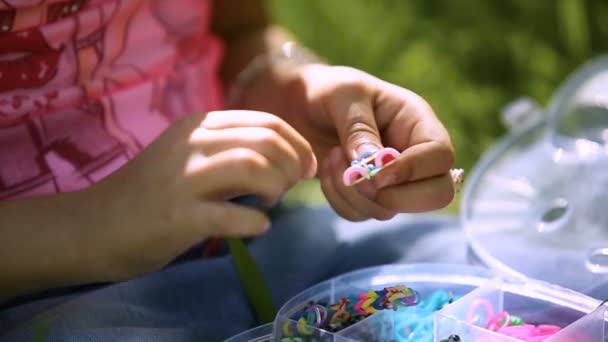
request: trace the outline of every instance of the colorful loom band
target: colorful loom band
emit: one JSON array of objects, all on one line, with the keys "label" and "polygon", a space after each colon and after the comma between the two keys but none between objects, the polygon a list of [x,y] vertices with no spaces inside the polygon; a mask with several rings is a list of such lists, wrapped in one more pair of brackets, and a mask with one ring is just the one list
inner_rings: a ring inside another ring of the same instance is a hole
[{"label": "colorful loom band", "polygon": [[343,328],[355,321],[360,320],[384,309],[396,310],[400,308],[417,305],[419,301],[419,294],[406,286],[401,285],[386,288],[379,291],[369,291],[365,293],[348,296],[340,299],[337,303],[327,306],[328,307],[318,304],[310,303],[301,311],[292,316],[292,320],[297,322],[298,331],[302,333],[307,333],[310,331],[300,326],[303,324],[314,327],[324,329],[328,328],[333,330]]},{"label": "colorful loom band", "polygon": [[304,335],[310,335],[314,333],[313,329],[308,323],[307,319],[303,317],[298,320],[297,327],[297,332]]},{"label": "colorful loom band", "polygon": [[283,324],[281,328],[283,336],[292,336],[293,334],[292,330],[291,329],[291,325],[292,323],[288,321]]},{"label": "colorful loom band", "polygon": [[345,170],[343,174],[343,183],[347,186],[355,185],[365,179],[371,179],[384,167],[399,157],[400,152],[392,148],[384,148],[375,152],[364,152],[357,160],[351,161],[350,167]]},{"label": "colorful loom band", "polygon": [[[371,152],[365,152],[356,160],[351,161],[350,166],[343,172],[343,183],[347,186],[352,186],[357,184],[364,180],[370,180],[379,172],[390,164],[400,156],[400,152],[392,148],[384,148],[373,153]],[[460,169],[451,169],[450,172],[451,177],[457,191],[458,191],[463,179],[464,170]]]},{"label": "colorful loom band", "polygon": [[362,295],[358,295],[358,299],[356,303],[354,304],[353,309],[354,312],[360,314],[364,315],[367,314],[362,308],[363,305],[368,298],[365,294],[360,294]]}]

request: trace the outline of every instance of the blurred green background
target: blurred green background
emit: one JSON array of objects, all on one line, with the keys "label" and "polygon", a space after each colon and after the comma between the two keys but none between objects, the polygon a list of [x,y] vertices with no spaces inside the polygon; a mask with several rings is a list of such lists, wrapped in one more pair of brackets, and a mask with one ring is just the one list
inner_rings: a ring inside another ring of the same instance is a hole
[{"label": "blurred green background", "polygon": [[[456,166],[470,171],[485,150],[497,140],[505,131],[500,122],[499,112],[508,103],[519,96],[529,96],[544,106],[564,79],[584,62],[608,49],[608,1],[602,0],[336,0],[269,0],[269,4],[276,21],[291,31],[304,44],[333,64],[353,66],[386,80],[410,89],[427,99],[450,132],[456,149]],[[288,200],[294,202],[323,203],[323,196],[315,182],[306,182],[289,192]],[[448,210],[455,213],[458,209],[458,198]]]}]

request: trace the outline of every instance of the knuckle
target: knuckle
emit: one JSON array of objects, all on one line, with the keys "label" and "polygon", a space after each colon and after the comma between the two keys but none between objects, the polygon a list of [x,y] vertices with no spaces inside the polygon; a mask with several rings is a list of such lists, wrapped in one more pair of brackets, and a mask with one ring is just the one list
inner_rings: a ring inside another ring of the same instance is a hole
[{"label": "knuckle", "polygon": [[432,107],[428,101],[420,95],[414,92],[408,90],[407,93],[409,100],[409,101],[413,106],[414,110],[421,112],[433,113],[433,111]]},{"label": "knuckle", "polygon": [[367,83],[363,76],[361,72],[354,68],[346,66],[340,66],[336,67],[337,73],[337,80],[336,84],[341,88],[345,90],[356,91],[363,91],[366,87]]},{"label": "knuckle", "polygon": [[233,157],[235,162],[244,172],[251,173],[256,173],[263,169],[267,168],[268,164],[258,155],[252,151],[247,149],[235,149]]},{"label": "knuckle", "polygon": [[[356,148],[360,147],[362,145],[371,144],[378,145],[374,142],[377,140],[376,134],[374,129],[368,125],[364,123],[353,123],[350,127],[348,138],[349,143]],[[380,145],[375,147],[380,148]]]},{"label": "knuckle", "polygon": [[270,115],[267,119],[264,125],[267,128],[273,131],[277,134],[281,135],[287,131],[287,123],[275,116]]},{"label": "knuckle", "polygon": [[277,152],[282,150],[281,146],[283,145],[283,140],[281,136],[275,131],[270,129],[262,129],[256,136],[257,141],[261,145],[271,149],[273,153],[277,153]]},{"label": "knuckle", "polygon": [[342,77],[339,81],[336,87],[336,91],[345,93],[346,95],[359,97],[365,94],[367,89],[365,81],[359,77]]}]

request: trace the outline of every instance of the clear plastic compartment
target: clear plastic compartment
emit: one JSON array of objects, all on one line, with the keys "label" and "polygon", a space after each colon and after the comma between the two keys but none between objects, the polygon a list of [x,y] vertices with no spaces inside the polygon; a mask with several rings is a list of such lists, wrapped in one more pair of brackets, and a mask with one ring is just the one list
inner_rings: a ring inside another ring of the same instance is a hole
[{"label": "clear plastic compartment", "polygon": [[608,306],[602,305],[595,310],[567,327],[557,334],[546,340],[546,342],[603,342],[607,340],[608,336],[606,333],[606,325],[608,317]]},{"label": "clear plastic compartment", "polygon": [[[254,339],[261,336],[242,335],[240,339],[232,338],[229,342],[256,341],[299,342],[326,341],[347,342],[368,342],[372,341],[391,342],[436,342],[453,334],[458,334],[463,342],[522,341],[500,335],[485,328],[490,315],[506,310],[533,324],[555,324],[561,327],[572,326],[561,331],[568,336],[578,333],[578,324],[583,328],[603,324],[603,320],[598,321],[594,315],[585,316],[599,306],[599,301],[566,289],[539,282],[504,281],[487,269],[462,265],[428,264],[412,264],[375,267],[349,273],[314,286],[294,297],[281,308],[274,323],[272,334],[268,337],[268,328],[264,331],[266,339]],[[395,285],[406,285],[419,292],[423,300],[438,291],[451,291],[456,297],[455,301],[430,315],[424,316],[425,321],[414,315],[427,312],[425,305],[410,307],[397,311],[383,310],[353,325],[334,333],[293,321],[291,317],[311,301],[323,301],[327,303],[335,303],[343,297],[372,290],[378,290]],[[493,311],[489,313],[484,311],[482,306],[474,316],[469,307],[480,300],[490,304]],[[567,341],[551,339],[546,341]]]},{"label": "clear plastic compartment", "polygon": [[556,92],[549,106],[541,110],[529,104],[511,106],[508,111],[526,113],[506,116],[519,118],[507,122],[517,122],[508,134],[487,151],[468,176],[463,192],[461,218],[463,227],[476,258],[489,268],[514,277],[539,279],[600,298],[608,297],[608,211],[604,210],[604,204],[608,199],[608,137],[608,57],[601,57],[583,65],[570,76]]},{"label": "clear plastic compartment", "polygon": [[[439,311],[435,316],[435,342],[445,339],[454,334],[459,336],[461,341],[482,342],[516,341],[579,342],[604,342],[605,307],[601,306],[593,311],[577,308],[576,297],[571,295],[568,291],[539,284],[504,282],[499,278],[495,278],[465,296],[453,304]],[[526,324],[544,327],[545,331],[554,330],[554,326],[559,326],[561,330],[545,336],[532,338],[524,332],[526,326],[520,325],[517,329],[521,328],[519,335],[510,334],[507,336],[496,331],[498,327],[502,326],[502,319],[508,319],[509,315],[518,315]],[[560,298],[563,293],[564,297]]]},{"label": "clear plastic compartment", "polygon": [[[403,324],[406,312],[416,311],[416,307],[410,307],[403,311],[382,311],[371,316],[362,321],[335,333],[326,332],[312,328],[304,335],[304,329],[297,330],[298,323],[291,318],[311,301],[316,302],[335,303],[344,297],[354,294],[364,293],[370,290],[381,290],[386,287],[397,285],[406,285],[416,290],[423,299],[428,297],[436,291],[453,291],[455,295],[460,295],[470,292],[482,284],[493,274],[488,270],[459,265],[418,264],[376,267],[352,272],[317,285],[296,296],[285,304],[278,313],[275,323],[274,335],[277,341],[287,337],[300,337],[310,342],[312,336],[321,341],[395,341],[395,336],[404,335],[400,330],[408,330],[407,324]],[[432,316],[430,326],[432,336]],[[399,341],[407,341],[406,338]]]},{"label": "clear plastic compartment", "polygon": [[274,341],[273,334],[274,327],[274,323],[269,323],[244,332],[234,336],[224,341],[225,342],[270,342]]}]

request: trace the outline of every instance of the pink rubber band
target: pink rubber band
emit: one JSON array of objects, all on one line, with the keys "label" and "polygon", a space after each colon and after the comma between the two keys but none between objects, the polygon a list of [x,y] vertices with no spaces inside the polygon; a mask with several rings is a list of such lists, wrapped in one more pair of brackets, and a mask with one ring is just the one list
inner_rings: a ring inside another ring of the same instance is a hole
[{"label": "pink rubber band", "polygon": [[361,178],[365,178],[367,174],[367,170],[364,168],[360,166],[351,166],[345,170],[343,176],[343,181],[344,185],[349,186],[356,182],[357,181]]},{"label": "pink rubber band", "polygon": [[[510,316],[507,311],[503,311],[493,316],[488,322],[485,328],[493,331],[497,331],[501,329],[508,326],[510,321]],[[500,324],[503,319],[504,323]]]},{"label": "pink rubber band", "polygon": [[474,301],[469,310],[467,314],[467,322],[470,324],[475,324],[473,323],[476,313],[478,307],[481,306],[484,308],[488,317],[492,317],[494,315],[494,311],[491,303],[488,300],[479,298]]},{"label": "pink rubber band", "polygon": [[537,330],[539,333],[546,334],[554,334],[560,331],[561,329],[561,327],[554,325],[539,325],[538,327],[537,325]]},{"label": "pink rubber band", "polygon": [[[391,148],[383,148],[376,153],[374,162],[376,167],[380,168],[391,162],[396,159],[400,156],[400,152],[395,149]],[[385,164],[384,159],[388,156],[393,157],[390,161]]]}]

